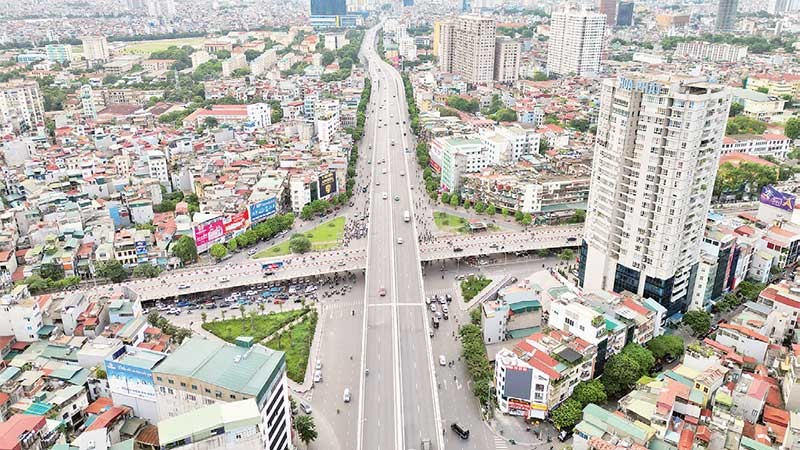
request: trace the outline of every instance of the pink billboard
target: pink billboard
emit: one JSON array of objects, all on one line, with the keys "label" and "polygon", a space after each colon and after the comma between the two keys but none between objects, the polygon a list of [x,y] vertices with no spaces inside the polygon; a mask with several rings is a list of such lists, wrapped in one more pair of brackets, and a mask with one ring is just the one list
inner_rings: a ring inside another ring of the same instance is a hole
[{"label": "pink billboard", "polygon": [[194,237],[198,253],[205,251],[213,244],[219,241],[224,235],[223,217],[218,217],[199,224],[194,227]]},{"label": "pink billboard", "polygon": [[249,209],[246,209],[240,212],[225,218],[223,222],[223,227],[225,235],[244,229],[248,226],[249,216]]}]

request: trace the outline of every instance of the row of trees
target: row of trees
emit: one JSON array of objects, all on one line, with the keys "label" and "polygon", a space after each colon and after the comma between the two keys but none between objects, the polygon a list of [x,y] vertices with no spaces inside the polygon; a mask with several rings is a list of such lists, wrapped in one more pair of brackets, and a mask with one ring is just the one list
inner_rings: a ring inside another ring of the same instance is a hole
[{"label": "row of trees", "polygon": [[174,325],[164,317],[160,315],[158,311],[152,311],[148,314],[147,319],[148,323],[152,326],[160,329],[165,334],[171,336],[171,340],[175,345],[179,346],[184,340],[192,335],[192,333],[190,329],[179,327]]},{"label": "row of trees", "polygon": [[494,373],[487,357],[481,330],[479,326],[472,324],[468,324],[460,328],[459,332],[462,345],[462,354],[464,357],[468,371],[472,379],[472,391],[481,404],[487,411],[491,411],[492,397],[492,389]]},{"label": "row of trees", "polygon": [[736,165],[726,162],[719,167],[717,173],[713,189],[714,196],[727,195],[734,195],[738,197],[750,193],[758,193],[766,185],[775,183],[778,179],[778,171],[776,167],[756,163],[746,162]]},{"label": "row of trees", "polygon": [[418,109],[414,98],[413,87],[411,82],[407,74],[403,72],[402,76],[406,98],[408,106],[410,120],[410,125],[413,132],[418,136],[420,130]]},{"label": "row of trees", "polygon": [[726,127],[726,135],[749,134],[763,134],[767,127],[766,123],[748,116],[740,115],[728,119]]}]

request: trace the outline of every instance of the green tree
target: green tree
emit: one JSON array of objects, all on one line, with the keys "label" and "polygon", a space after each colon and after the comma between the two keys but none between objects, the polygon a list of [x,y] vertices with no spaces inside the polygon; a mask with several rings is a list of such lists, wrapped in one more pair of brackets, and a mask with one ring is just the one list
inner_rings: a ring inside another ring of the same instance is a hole
[{"label": "green tree", "polygon": [[224,244],[216,243],[211,246],[209,250],[209,254],[216,259],[219,260],[223,258],[228,254],[228,250]]},{"label": "green tree", "polygon": [[448,192],[443,192],[441,195],[440,199],[443,204],[449,204],[451,197],[450,193]]},{"label": "green tree", "polygon": [[582,408],[579,402],[571,398],[569,398],[560,405],[554,410],[552,411],[551,418],[554,424],[557,429],[570,429],[576,425],[582,419]]},{"label": "green tree", "polygon": [[691,328],[694,335],[697,336],[704,334],[710,329],[711,323],[711,316],[708,312],[693,310],[684,314],[683,319],[683,324]]},{"label": "green tree", "polygon": [[667,355],[678,358],[684,353],[684,342],[681,337],[674,335],[667,335],[665,334],[651,339],[646,345],[656,360],[663,360]]},{"label": "green tree", "polygon": [[460,202],[459,203],[459,199],[457,195],[451,195],[450,198],[450,205],[454,207],[458,207]]},{"label": "green tree", "polygon": [[218,126],[219,122],[217,118],[212,116],[204,118],[204,126],[207,128],[214,128]]},{"label": "green tree", "polygon": [[524,217],[524,213],[522,211],[518,210],[517,210],[514,215],[515,219],[517,222],[521,222],[522,221]]},{"label": "green tree", "polygon": [[517,120],[517,114],[515,110],[508,108],[502,108],[491,116],[492,119],[499,122],[513,122]]},{"label": "green tree", "polygon": [[482,317],[482,312],[481,308],[475,307],[477,308],[473,308],[470,312],[470,322],[474,325],[479,326],[481,325]]},{"label": "green tree", "polygon": [[448,107],[454,108],[460,111],[474,113],[478,111],[480,106],[478,99],[467,99],[463,97],[456,95],[452,95],[446,98],[445,103]]},{"label": "green tree", "polygon": [[204,310],[202,313],[201,311],[201,320],[203,324],[205,324],[207,320],[207,314]]},{"label": "green tree", "polygon": [[786,121],[784,129],[784,134],[791,139],[796,139],[800,138],[800,118],[791,118]]},{"label": "green tree", "polygon": [[110,260],[110,261],[98,263],[96,267],[96,273],[99,277],[108,279],[111,281],[116,283],[124,280],[128,277],[128,273],[119,261],[115,260]]},{"label": "green tree", "polygon": [[574,251],[570,249],[563,249],[559,254],[559,259],[563,260],[564,261],[570,261],[574,259],[575,257]]},{"label": "green tree", "polygon": [[142,264],[138,264],[133,270],[133,276],[136,278],[154,278],[159,276],[161,272],[161,268],[147,263]]},{"label": "green tree", "polygon": [[744,108],[743,104],[739,102],[732,102],[731,105],[729,112],[729,117],[735,117],[739,115],[743,112]]},{"label": "green tree", "polygon": [[227,246],[228,251],[233,252],[235,252],[238,248],[238,243],[236,238],[232,238],[231,240],[227,242],[226,246]]},{"label": "green tree", "polygon": [[549,142],[546,138],[542,137],[539,144],[539,149],[538,149],[540,154],[543,155],[548,151],[550,150],[550,146]]},{"label": "green tree", "polygon": [[490,204],[486,209],[486,213],[490,216],[492,216],[496,214],[496,208],[494,205]]},{"label": "green tree", "polygon": [[94,374],[95,378],[100,379],[105,379],[107,378],[107,374],[105,370],[101,367],[96,367],[94,371]]},{"label": "green tree", "polygon": [[534,73],[533,80],[539,82],[548,80],[548,78],[547,74],[538,71]]},{"label": "green tree", "polygon": [[612,356],[606,363],[601,380],[605,388],[607,395],[616,398],[628,393],[640,376],[641,370],[636,361],[628,355],[621,353]]},{"label": "green tree", "polygon": [[41,264],[40,271],[40,276],[49,280],[54,281],[62,279],[64,276],[64,271],[63,267],[57,264],[51,263]]},{"label": "green tree", "polygon": [[729,118],[726,128],[726,135],[749,134],[763,134],[768,124],[750,117],[741,115],[733,118]]},{"label": "green tree", "polygon": [[762,86],[757,88],[756,91],[760,93],[767,94],[769,93],[769,88],[767,87]]},{"label": "green tree", "polygon": [[183,235],[172,246],[172,253],[181,260],[184,264],[196,261],[197,259],[197,247],[193,238]]},{"label": "green tree", "polygon": [[600,382],[599,378],[594,380],[584,381],[576,385],[570,398],[578,402],[582,408],[589,404],[602,404],[606,402],[607,396],[604,385]]},{"label": "green tree", "polygon": [[296,234],[292,236],[289,242],[289,247],[292,252],[301,254],[311,250],[312,244],[309,238],[302,234]]},{"label": "green tree", "polygon": [[318,433],[312,416],[308,415],[303,415],[295,418],[294,422],[294,426],[300,440],[307,446],[311,442],[316,440],[318,436]]},{"label": "green tree", "polygon": [[573,119],[568,121],[568,126],[573,129],[581,132],[585,132],[589,130],[590,124],[587,119]]},{"label": "green tree", "polygon": [[648,373],[655,363],[655,358],[649,350],[636,343],[630,343],[623,348],[622,353],[633,359],[639,367],[639,375],[644,375]]},{"label": "green tree", "polygon": [[263,53],[257,50],[251,49],[250,50],[246,50],[244,53],[247,61],[249,62],[254,60],[260,56]]}]

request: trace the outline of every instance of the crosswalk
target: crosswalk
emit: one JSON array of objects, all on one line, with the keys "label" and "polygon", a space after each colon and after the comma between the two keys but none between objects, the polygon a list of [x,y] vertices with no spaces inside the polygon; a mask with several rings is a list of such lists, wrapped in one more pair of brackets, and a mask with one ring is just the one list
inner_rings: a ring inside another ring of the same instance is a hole
[{"label": "crosswalk", "polygon": [[504,439],[498,436],[494,436],[495,446],[495,450],[504,450],[509,448],[508,446],[508,442]]},{"label": "crosswalk", "polygon": [[427,297],[431,297],[435,295],[443,296],[447,294],[449,294],[454,297],[455,297],[455,289],[451,288],[442,288],[438,289],[434,289],[426,291],[425,294]]}]

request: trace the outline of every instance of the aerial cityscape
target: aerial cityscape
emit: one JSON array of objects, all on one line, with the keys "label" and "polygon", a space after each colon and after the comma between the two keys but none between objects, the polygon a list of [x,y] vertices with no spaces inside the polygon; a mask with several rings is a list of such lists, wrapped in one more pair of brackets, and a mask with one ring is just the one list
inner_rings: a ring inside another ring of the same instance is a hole
[{"label": "aerial cityscape", "polygon": [[800,450],[800,0],[569,0],[0,0],[0,450]]}]

